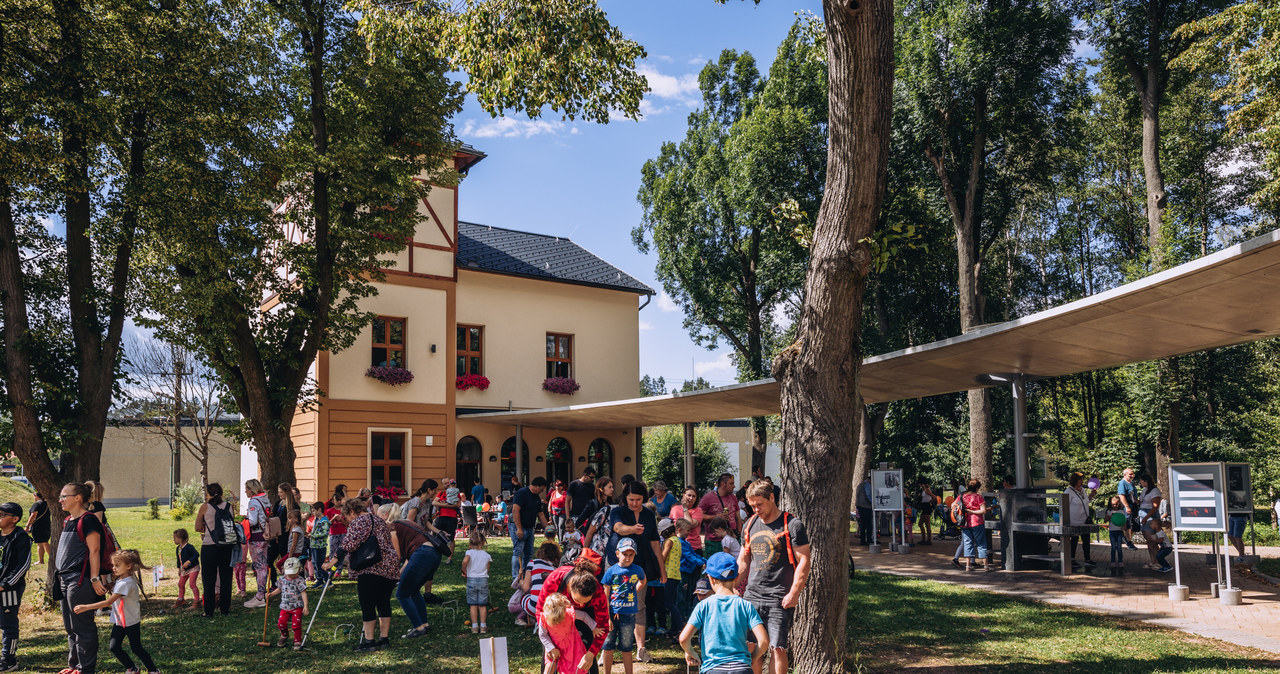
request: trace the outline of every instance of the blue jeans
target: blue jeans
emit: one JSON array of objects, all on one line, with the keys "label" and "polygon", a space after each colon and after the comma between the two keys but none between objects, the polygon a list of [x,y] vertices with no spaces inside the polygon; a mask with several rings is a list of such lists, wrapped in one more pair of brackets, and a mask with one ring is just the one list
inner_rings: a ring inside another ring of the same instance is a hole
[{"label": "blue jeans", "polygon": [[440,554],[429,544],[423,544],[411,554],[404,567],[396,591],[396,597],[403,609],[412,627],[417,627],[428,623],[426,605],[422,589],[426,582],[431,581],[441,562]]},{"label": "blue jeans", "polygon": [[631,652],[635,647],[635,634],[636,614],[625,614],[611,613],[609,631],[603,646],[602,651],[621,651],[625,653]]},{"label": "blue jeans", "polygon": [[533,558],[534,548],[534,532],[532,527],[525,528],[523,540],[517,536],[517,526],[511,522],[508,526],[513,546],[511,562],[512,566],[512,578],[518,577],[525,564]]},{"label": "blue jeans", "polygon": [[329,573],[321,568],[326,558],[326,550],[313,547],[309,550],[310,559],[315,569],[316,581],[321,585],[328,583]]},{"label": "blue jeans", "polygon": [[976,556],[977,558],[986,559],[988,555],[986,529],[982,526],[974,526],[961,529],[964,547],[964,556],[972,558]]},{"label": "blue jeans", "polygon": [[1167,547],[1162,547],[1157,553],[1156,558],[1158,563],[1163,567],[1167,567],[1171,566],[1167,560],[1167,559],[1173,552],[1173,547],[1171,545]]},{"label": "blue jeans", "polygon": [[1124,559],[1123,551],[1124,545],[1124,534],[1123,530],[1109,530],[1110,552],[1110,561],[1113,563],[1123,563]]}]

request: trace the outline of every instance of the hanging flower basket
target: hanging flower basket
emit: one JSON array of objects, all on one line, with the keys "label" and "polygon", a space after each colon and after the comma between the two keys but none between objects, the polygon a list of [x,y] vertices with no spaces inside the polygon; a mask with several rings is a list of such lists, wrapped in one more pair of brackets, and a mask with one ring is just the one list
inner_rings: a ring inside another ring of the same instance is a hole
[{"label": "hanging flower basket", "polygon": [[580,385],[572,378],[560,377],[554,377],[545,379],[542,385],[543,390],[554,393],[566,395],[571,395],[580,389]]},{"label": "hanging flower basket", "polygon": [[458,390],[467,390],[471,388],[476,388],[482,391],[487,389],[490,384],[490,380],[483,375],[469,374],[456,377],[455,385]]},{"label": "hanging flower basket", "polygon": [[392,386],[396,386],[409,383],[414,379],[414,375],[409,370],[397,367],[379,366],[375,366],[369,368],[366,372],[366,376]]}]

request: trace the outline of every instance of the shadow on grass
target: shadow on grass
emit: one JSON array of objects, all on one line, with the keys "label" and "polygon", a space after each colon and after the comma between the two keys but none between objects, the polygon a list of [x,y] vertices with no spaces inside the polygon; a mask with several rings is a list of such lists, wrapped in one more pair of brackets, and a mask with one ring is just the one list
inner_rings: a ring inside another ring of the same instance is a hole
[{"label": "shadow on grass", "polygon": [[892,671],[907,668],[930,672],[973,671],[1086,671],[1090,672],[1257,671],[1280,669],[1280,657],[1271,658],[1262,653],[1147,624],[948,584],[880,574],[862,574],[850,581],[849,648],[869,671]]}]

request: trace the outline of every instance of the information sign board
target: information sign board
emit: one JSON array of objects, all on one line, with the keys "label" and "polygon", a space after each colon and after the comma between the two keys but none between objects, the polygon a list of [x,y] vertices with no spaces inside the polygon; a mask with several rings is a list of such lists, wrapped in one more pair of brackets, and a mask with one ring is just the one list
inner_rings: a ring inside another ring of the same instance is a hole
[{"label": "information sign board", "polygon": [[903,470],[872,470],[872,491],[873,511],[903,511],[903,488],[902,484]]},{"label": "information sign board", "polygon": [[1180,531],[1225,532],[1227,528],[1225,465],[1220,463],[1197,463],[1169,464],[1169,484],[1172,498],[1170,510],[1173,521],[1173,529]]},{"label": "information sign board", "polygon": [[1247,463],[1226,463],[1226,486],[1227,510],[1229,514],[1251,514],[1254,508],[1251,479],[1251,466]]}]

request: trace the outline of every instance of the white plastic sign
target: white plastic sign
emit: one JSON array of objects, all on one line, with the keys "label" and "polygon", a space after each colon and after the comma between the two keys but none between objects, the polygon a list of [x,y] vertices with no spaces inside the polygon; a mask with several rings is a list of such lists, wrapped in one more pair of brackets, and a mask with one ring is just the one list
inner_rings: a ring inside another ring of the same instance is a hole
[{"label": "white plastic sign", "polygon": [[903,504],[902,470],[872,470],[872,493],[873,511],[902,511]]}]

